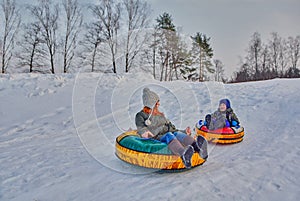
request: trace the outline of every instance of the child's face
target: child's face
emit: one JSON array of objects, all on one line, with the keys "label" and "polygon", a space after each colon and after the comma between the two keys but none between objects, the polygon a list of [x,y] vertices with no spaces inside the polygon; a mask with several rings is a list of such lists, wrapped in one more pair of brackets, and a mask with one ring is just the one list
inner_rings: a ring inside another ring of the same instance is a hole
[{"label": "child's face", "polygon": [[225,104],[223,103],[222,102],[219,106],[220,111],[222,112],[226,111],[227,108]]}]

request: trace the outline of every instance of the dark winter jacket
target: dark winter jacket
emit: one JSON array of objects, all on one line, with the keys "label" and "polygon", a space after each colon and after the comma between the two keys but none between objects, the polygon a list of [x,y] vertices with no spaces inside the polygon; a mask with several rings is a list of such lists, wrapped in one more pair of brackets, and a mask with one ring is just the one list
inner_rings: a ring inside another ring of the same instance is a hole
[{"label": "dark winter jacket", "polygon": [[226,119],[230,125],[231,127],[232,125],[232,121],[236,121],[239,125],[239,121],[235,113],[234,113],[232,108],[228,108],[226,111],[222,112],[219,109],[211,115],[211,120],[209,126],[208,124],[208,128],[211,130],[214,130],[226,127]]},{"label": "dark winter jacket", "polygon": [[149,131],[156,136],[154,138],[159,140],[165,133],[170,132],[174,132],[179,130],[168,120],[166,118],[163,114],[160,114],[152,115],[149,120],[151,121],[151,125],[146,126],[145,122],[149,117],[150,115],[142,110],[138,113],[136,114],[135,121],[137,127],[137,131],[139,135],[141,135],[147,131]]}]

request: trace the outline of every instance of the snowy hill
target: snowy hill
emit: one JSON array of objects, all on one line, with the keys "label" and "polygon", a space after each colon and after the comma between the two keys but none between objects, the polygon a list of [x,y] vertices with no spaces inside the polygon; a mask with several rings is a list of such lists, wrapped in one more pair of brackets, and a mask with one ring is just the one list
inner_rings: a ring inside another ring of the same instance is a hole
[{"label": "snowy hill", "polygon": [[[214,83],[188,83],[181,81],[166,83],[161,83],[149,78],[145,74],[111,75],[94,74],[58,75],[13,74],[0,76],[0,200],[26,200],[31,201],[76,200],[80,201],[85,200],[189,200],[300,200],[300,169],[300,139],[298,134],[300,127],[300,109],[299,105],[300,95],[300,79],[288,80],[274,80],[261,82],[225,85]],[[220,98],[227,97],[232,101],[232,105],[245,128],[245,137],[242,143],[226,146],[209,145],[209,158],[205,164],[188,171],[177,173],[158,173],[152,170],[136,167],[121,161],[114,155],[114,143],[117,136],[129,127],[134,128],[134,115],[142,108],[141,93],[144,86],[148,86],[160,95],[162,109],[172,122],[181,128],[194,125],[199,118],[203,118],[205,114],[214,111]]]}]

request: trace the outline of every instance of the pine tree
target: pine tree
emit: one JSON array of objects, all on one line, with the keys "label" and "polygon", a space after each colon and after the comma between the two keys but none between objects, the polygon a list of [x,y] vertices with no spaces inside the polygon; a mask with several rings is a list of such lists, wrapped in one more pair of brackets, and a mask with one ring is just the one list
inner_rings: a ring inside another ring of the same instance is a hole
[{"label": "pine tree", "polygon": [[205,35],[198,32],[194,37],[192,36],[191,38],[193,42],[193,46],[192,53],[194,55],[195,59],[195,63],[199,65],[199,80],[200,82],[204,81],[204,76],[205,78],[204,72],[205,68],[208,72],[213,73],[214,71],[213,67],[212,69],[212,64],[211,60],[213,56],[213,50],[210,45],[210,38]]},{"label": "pine tree", "polygon": [[156,28],[158,29],[162,29],[164,30],[176,32],[176,28],[174,24],[173,25],[173,20],[171,15],[170,14],[165,12],[156,19],[157,24]]},{"label": "pine tree", "polygon": [[159,16],[156,20],[157,24],[155,28],[157,33],[156,47],[158,50],[159,55],[161,62],[160,81],[164,81],[163,80],[167,81],[168,79],[168,73],[170,70],[171,48],[172,42],[177,39],[176,38],[176,29],[171,15],[167,13],[163,13],[163,14]]}]

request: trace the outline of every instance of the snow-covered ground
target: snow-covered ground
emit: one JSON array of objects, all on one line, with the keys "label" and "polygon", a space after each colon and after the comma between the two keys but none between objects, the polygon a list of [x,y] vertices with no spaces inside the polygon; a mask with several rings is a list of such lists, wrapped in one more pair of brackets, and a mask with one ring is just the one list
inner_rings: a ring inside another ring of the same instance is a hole
[{"label": "snow-covered ground", "polygon": [[[217,83],[188,83],[181,81],[162,83],[156,81],[143,74],[113,75],[93,74],[59,75],[13,74],[11,75],[0,75],[0,200],[41,201],[72,200],[110,200],[217,200],[300,200],[300,140],[299,136],[300,124],[300,79],[286,80],[279,79],[261,82],[225,85]],[[193,126],[199,118],[203,118],[205,114],[215,110],[220,98],[227,97],[232,101],[232,105],[247,133],[242,143],[225,146],[209,144],[209,158],[205,164],[192,170],[175,173],[159,173],[152,170],[136,167],[119,160],[114,153],[115,138],[126,129],[134,127],[134,115],[142,108],[141,95],[144,85],[160,94],[161,108],[169,118],[179,127]]]}]

